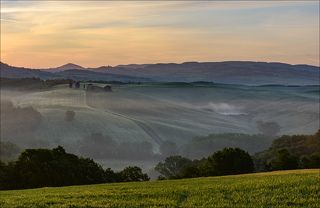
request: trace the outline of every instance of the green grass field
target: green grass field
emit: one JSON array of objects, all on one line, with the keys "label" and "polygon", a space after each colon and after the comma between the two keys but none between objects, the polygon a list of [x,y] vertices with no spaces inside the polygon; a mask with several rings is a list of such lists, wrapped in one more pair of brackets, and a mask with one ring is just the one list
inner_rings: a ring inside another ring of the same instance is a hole
[{"label": "green grass field", "polygon": [[263,173],[232,176],[200,178],[193,179],[158,181],[149,182],[121,183],[65,187],[59,188],[45,188],[25,190],[3,191],[0,192],[0,207],[4,208],[9,207],[122,207],[209,207],[316,207],[320,207],[320,169],[316,170],[304,170],[282,171]]}]

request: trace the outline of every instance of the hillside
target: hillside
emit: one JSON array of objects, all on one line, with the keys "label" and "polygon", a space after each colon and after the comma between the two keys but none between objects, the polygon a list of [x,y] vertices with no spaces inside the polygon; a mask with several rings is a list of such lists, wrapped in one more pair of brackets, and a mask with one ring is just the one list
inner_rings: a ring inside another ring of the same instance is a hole
[{"label": "hillside", "polygon": [[132,76],[126,75],[121,75],[106,73],[100,73],[93,71],[82,69],[67,69],[69,70],[65,70],[54,73],[55,76],[61,77],[63,78],[76,80],[87,81],[91,80],[92,81],[112,81],[131,82],[145,82],[150,81],[150,79]]},{"label": "hillside", "polygon": [[1,63],[1,77],[17,78],[36,77],[45,79],[49,79],[60,78],[58,79],[69,78],[79,80],[112,81],[135,82],[193,82],[202,81],[228,84],[257,85],[319,85],[319,78],[320,72],[319,67],[306,65],[293,65],[282,63],[254,62],[244,61],[228,61],[226,62],[187,62],[179,64],[173,63],[145,64],[137,64],[121,65],[113,67],[109,66],[105,66],[94,68],[84,68],[75,64],[67,64],[56,68],[36,70],[34,69],[20,68]]},{"label": "hillside", "polygon": [[314,85],[319,84],[319,67],[306,65],[293,65],[282,63],[256,62],[243,61],[228,61],[224,62],[186,62],[181,64],[171,63],[164,63],[144,65],[136,65],[133,67],[130,65],[126,66],[108,67],[96,69],[91,69],[96,71],[109,73],[144,77],[149,78],[155,81],[166,82],[188,82],[203,81],[220,83],[231,84],[258,85],[270,84],[291,85]]},{"label": "hillside", "polygon": [[302,170],[282,171],[231,176],[200,178],[180,180],[155,181],[151,182],[119,183],[82,186],[75,186],[56,188],[47,188],[24,190],[0,191],[0,206],[4,208],[23,207],[117,207],[217,207],[234,207],[235,203],[239,207],[317,207],[320,203],[320,187],[316,184],[319,184],[319,169],[312,170]]},{"label": "hillside", "polygon": [[58,72],[62,71],[75,69],[80,70],[85,69],[85,68],[79,65],[73,64],[74,63],[69,63],[55,68],[51,68],[45,69],[43,70],[47,70],[49,72]]},{"label": "hillside", "polygon": [[44,79],[55,78],[52,73],[44,71],[42,71],[38,69],[31,69],[27,68],[10,66],[10,65],[0,62],[0,77],[9,78],[40,78]]},{"label": "hillside", "polygon": [[[280,152],[284,150],[287,150],[289,154],[294,157],[299,158],[301,162],[305,163],[305,165],[309,164],[309,167],[316,164],[320,165],[319,163],[320,153],[320,129],[313,135],[284,135],[274,140],[269,148],[256,154],[255,153],[256,165],[257,170],[267,168],[270,163],[276,163],[275,158],[278,157]],[[315,162],[310,162],[310,158],[314,158],[311,160]]]},{"label": "hillside", "polygon": [[69,64],[59,67],[52,69],[33,69],[18,67],[11,66],[0,62],[0,78],[38,78],[46,80],[49,79],[69,79],[85,81],[91,80],[92,81],[109,81],[132,82],[146,82],[151,79],[134,76],[124,75],[111,74],[107,73],[101,73],[84,69],[79,66],[73,64]]},{"label": "hillside", "polygon": [[[62,145],[70,152],[79,154],[79,143],[97,132],[119,143],[130,143],[129,147],[133,147],[132,143],[140,146],[141,142],[148,142],[152,152],[157,153],[161,144],[166,141],[174,142],[179,148],[188,143],[195,137],[203,137],[213,134],[231,133],[256,134],[260,133],[257,127],[257,121],[268,121],[277,123],[281,126],[279,135],[288,134],[314,134],[319,127],[317,86],[294,87],[276,86],[252,87],[232,85],[176,84],[144,84],[112,85],[113,93],[89,93],[82,89],[71,89],[66,85],[61,85],[45,90],[25,92],[6,90],[1,91],[2,100],[10,100],[19,107],[32,107],[42,115],[42,119],[36,129],[28,132],[12,131],[8,134],[1,130],[1,138],[5,141],[10,141],[22,147],[50,147]],[[259,137],[249,140],[236,137],[227,141],[217,139],[209,144],[205,141],[198,145],[192,147],[214,146],[213,151],[227,146],[238,146],[252,153],[263,151],[269,147],[272,141]],[[137,164],[145,170],[154,166],[154,162],[149,163],[153,158],[144,156],[144,161],[113,161],[109,158],[93,158],[106,167],[120,169],[131,164]],[[64,118],[67,110],[75,111],[75,120],[67,123]],[[16,125],[22,125],[28,118],[15,121]],[[12,125],[2,120],[2,128]]]}]

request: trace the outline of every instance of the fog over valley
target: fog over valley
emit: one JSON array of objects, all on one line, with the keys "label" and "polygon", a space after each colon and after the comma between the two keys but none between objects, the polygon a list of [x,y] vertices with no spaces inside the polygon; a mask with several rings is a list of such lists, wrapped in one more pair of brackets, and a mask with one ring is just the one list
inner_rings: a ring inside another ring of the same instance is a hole
[{"label": "fog over valley", "polygon": [[320,203],[319,171],[320,165],[320,122],[319,1],[107,1],[26,1],[6,0],[1,2],[0,115],[0,208],[41,207],[55,208],[66,207],[90,207],[94,208],[111,207],[151,207],[155,208],[170,207],[282,207],[318,207]]},{"label": "fog over valley", "polygon": [[[1,87],[1,140],[11,142],[20,148],[51,147],[62,145],[67,151],[95,159],[105,167],[120,169],[131,164],[138,164],[147,171],[151,171],[153,166],[164,157],[178,154],[194,158],[200,158],[225,147],[240,147],[252,154],[266,149],[277,135],[290,134],[314,134],[319,126],[318,86],[253,86],[204,83],[165,83],[109,84],[81,82],[79,88],[70,88],[68,84],[59,84],[52,87],[34,87],[18,86],[11,84]],[[100,91],[106,86],[111,86],[111,91]],[[34,79],[33,84],[40,81]]]}]

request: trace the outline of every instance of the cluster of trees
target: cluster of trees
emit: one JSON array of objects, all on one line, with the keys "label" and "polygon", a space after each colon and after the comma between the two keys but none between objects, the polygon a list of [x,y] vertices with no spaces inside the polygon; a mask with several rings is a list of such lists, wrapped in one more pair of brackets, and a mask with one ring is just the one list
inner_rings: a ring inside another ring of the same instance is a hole
[{"label": "cluster of trees", "polygon": [[194,158],[199,158],[204,157],[210,154],[215,151],[220,150],[227,147],[237,147],[243,149],[247,151],[251,154],[259,152],[264,150],[270,146],[277,135],[280,131],[281,127],[278,123],[270,121],[257,121],[256,124],[257,128],[260,132],[260,134],[248,135],[250,134],[235,133],[213,134],[206,136],[197,137],[193,139],[188,143],[180,148],[179,153],[185,157]]},{"label": "cluster of trees", "polygon": [[[248,153],[241,149],[237,148],[225,148],[206,158],[206,157],[199,160],[192,160],[182,156],[172,156],[168,157],[162,162],[158,163],[155,169],[161,174],[159,179],[169,179],[186,178],[235,174],[265,171],[298,169],[305,168],[320,168],[320,129],[318,132],[313,135],[295,135],[291,136],[285,135],[274,140],[270,148],[251,157]],[[227,139],[231,139],[240,138],[242,141],[243,134],[225,134]],[[213,135],[202,139],[207,142],[207,144],[210,148],[210,142],[207,141],[215,141],[215,136]],[[273,123],[265,123],[265,128],[278,129]],[[200,137],[200,144],[204,144],[206,142],[202,142]],[[254,138],[249,137],[247,141]],[[196,145],[194,149],[199,149]],[[207,147],[203,146],[203,150]]]},{"label": "cluster of trees", "polygon": [[67,84],[71,81],[73,80],[69,79],[59,79],[45,80],[38,78],[6,78],[2,77],[0,78],[1,88],[3,89],[7,89],[26,90],[36,90],[45,89],[56,86],[57,85],[63,84]]},{"label": "cluster of trees", "polygon": [[[295,169],[304,168],[320,168],[320,129],[315,135],[304,135],[282,136],[274,140],[270,148],[251,157],[249,153],[239,148],[225,148],[209,156],[194,160],[175,154],[179,150],[175,143],[168,141],[164,142],[160,147],[160,154],[157,155],[153,153],[151,144],[146,142],[134,143],[118,143],[112,139],[101,134],[93,134],[80,143],[80,152],[84,155],[96,158],[106,158],[139,159],[158,156],[157,159],[165,159],[156,165],[155,170],[160,173],[159,179],[172,179],[239,174],[263,171]],[[16,161],[6,163],[0,162],[0,189],[12,189],[31,188],[47,186],[57,186],[89,184],[112,182],[135,181],[144,181],[149,180],[148,175],[143,173],[141,168],[135,166],[126,168],[120,172],[116,172],[109,168],[105,170],[91,159],[79,157],[65,152],[61,146],[53,149],[28,149],[21,153]],[[7,147],[5,151],[1,150],[1,154],[6,153],[6,155],[16,154],[21,150],[9,143],[1,143],[1,148]],[[239,136],[231,134],[229,138],[239,138]]]},{"label": "cluster of trees", "polygon": [[254,157],[255,162],[257,171],[282,170],[290,169],[309,168],[320,168],[320,129],[313,135],[294,135],[290,136],[286,135],[279,137],[278,139],[274,140],[270,148],[262,152],[255,154]]},{"label": "cluster of trees", "polygon": [[190,142],[186,144],[181,147],[179,153],[183,156],[190,158],[200,158],[205,157],[211,154],[216,151],[220,150],[227,147],[237,147],[247,151],[251,154],[254,153],[259,152],[264,150],[270,146],[272,142],[272,138],[268,136],[261,134],[257,134],[253,135],[238,133],[227,133],[223,134],[213,134],[206,136],[193,138]]},{"label": "cluster of trees", "polygon": [[105,170],[91,159],[87,158],[82,158],[72,154],[66,153],[64,149],[60,146],[51,150],[49,149],[28,149],[21,153],[17,161],[8,163],[0,162],[0,189],[16,189],[33,188],[51,186],[63,186],[72,185],[93,184],[111,182],[145,181],[149,180],[148,175],[143,173],[140,167],[128,167],[119,172],[115,172],[109,168]]},{"label": "cluster of trees", "polygon": [[57,85],[65,84],[69,84],[69,83],[74,81],[71,79],[54,79],[50,80],[46,80],[44,81],[47,87],[53,87]]},{"label": "cluster of trees", "polygon": [[27,90],[42,89],[46,88],[46,86],[45,81],[40,79],[41,78],[7,78],[1,77],[0,80],[1,85],[1,89],[10,89],[23,90]]},{"label": "cluster of trees", "polygon": [[304,168],[308,169],[309,168],[320,168],[320,152],[314,153],[310,155],[306,155],[302,156],[289,152],[287,149],[279,149],[274,155],[274,156],[265,160],[262,165],[262,169],[256,169],[259,171],[263,171],[282,170],[299,169]]},{"label": "cluster of trees", "polygon": [[154,170],[158,171],[161,174],[159,178],[162,179],[169,179],[188,178],[210,176],[215,176],[236,174],[249,173],[254,172],[254,164],[252,159],[250,155],[246,152],[238,148],[223,148],[225,149],[216,152],[210,156],[206,158],[202,158],[201,160],[191,160],[187,158],[180,156],[172,156],[168,157],[162,162],[158,163]]}]

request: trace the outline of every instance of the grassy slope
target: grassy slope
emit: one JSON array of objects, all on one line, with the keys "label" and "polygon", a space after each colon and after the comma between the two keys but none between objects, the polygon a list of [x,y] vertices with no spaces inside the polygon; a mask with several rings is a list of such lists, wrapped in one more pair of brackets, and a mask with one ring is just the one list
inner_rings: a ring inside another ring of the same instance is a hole
[{"label": "grassy slope", "polygon": [[59,188],[45,188],[29,190],[11,191],[0,191],[0,207],[105,207],[317,207],[320,203],[320,169],[317,170],[299,170],[252,174],[234,176],[214,177],[191,179],[163,181],[132,183],[122,183],[67,187]]},{"label": "grassy slope", "polygon": [[[153,130],[162,140],[169,140],[180,144],[196,136],[204,136],[215,133],[237,132],[242,133],[257,133],[256,120],[275,121],[281,125],[281,134],[304,133],[314,133],[319,126],[318,109],[318,96],[306,92],[318,88],[314,87],[300,89],[280,87],[275,89],[271,87],[235,87],[230,86],[212,87],[178,87],[162,85],[136,85],[114,86],[114,93],[104,93],[88,96],[85,91],[70,89],[65,85],[60,85],[49,91],[37,92],[15,97],[14,101],[21,106],[33,106],[44,115],[44,121],[36,133],[38,140],[45,139],[49,143],[57,143],[68,147],[69,143],[83,138],[93,133],[100,132],[108,135],[118,141],[133,141],[148,141],[155,144],[154,139],[136,123],[135,119],[143,123]],[[241,116],[223,115],[212,110],[210,105],[220,105],[225,104],[238,108],[246,114]],[[71,124],[64,121],[64,114],[66,110],[75,110],[77,119]]]},{"label": "grassy slope", "polygon": [[[158,140],[169,140],[175,142],[180,146],[188,142],[194,137],[222,133],[242,133],[253,134],[258,133],[256,126],[256,120],[279,122],[281,129],[281,134],[289,134],[296,133],[313,134],[319,127],[318,88],[314,86],[304,87],[251,87],[227,85],[215,85],[203,87],[198,87],[187,84],[144,84],[142,85],[113,85],[113,93],[100,93],[91,95],[83,90],[69,89],[67,85],[60,85],[48,90],[37,92],[23,92],[1,91],[1,99],[8,97],[13,99],[14,103],[20,106],[34,106],[43,116],[42,122],[37,130],[32,132],[33,136],[27,137],[23,135],[19,138],[14,138],[1,134],[1,138],[12,141],[22,147],[54,147],[61,145],[66,148],[68,152],[78,154],[78,142],[93,133],[101,133],[109,136],[119,142],[147,141],[152,143],[154,150],[159,149]],[[135,161],[121,161],[101,160],[97,161],[105,167],[110,167],[118,170],[130,165],[138,165],[146,170],[155,167],[155,162],[150,160],[147,165],[143,160],[140,165]],[[224,115],[214,110],[211,105],[217,105],[219,109],[223,105],[229,105],[243,111],[244,115]],[[66,122],[64,119],[66,110],[75,110],[76,116],[74,122]],[[259,145],[259,148],[244,149],[251,153],[260,152],[270,146]]]}]

